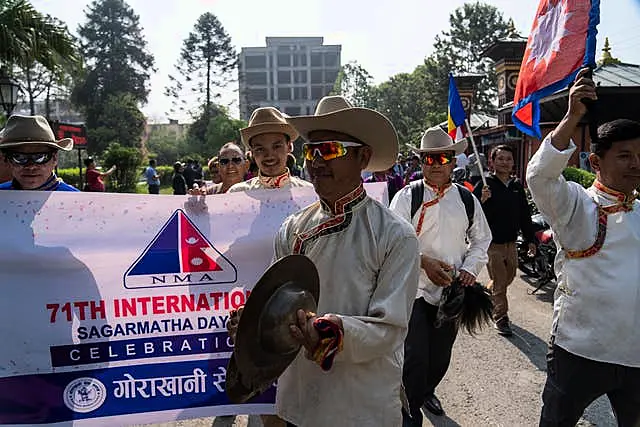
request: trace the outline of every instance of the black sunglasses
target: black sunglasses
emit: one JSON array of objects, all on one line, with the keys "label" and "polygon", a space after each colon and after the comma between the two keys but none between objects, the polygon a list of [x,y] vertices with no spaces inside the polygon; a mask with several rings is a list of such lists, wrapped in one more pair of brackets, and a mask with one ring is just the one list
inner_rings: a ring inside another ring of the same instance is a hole
[{"label": "black sunglasses", "polygon": [[39,153],[31,153],[9,152],[5,153],[5,157],[14,164],[20,166],[25,166],[31,163],[37,165],[43,165],[49,162],[53,157],[55,153],[51,151],[47,152]]},{"label": "black sunglasses", "polygon": [[219,160],[218,160],[220,165],[225,166],[232,162],[237,165],[241,164],[243,160],[241,157],[234,157],[232,158],[219,158]]}]

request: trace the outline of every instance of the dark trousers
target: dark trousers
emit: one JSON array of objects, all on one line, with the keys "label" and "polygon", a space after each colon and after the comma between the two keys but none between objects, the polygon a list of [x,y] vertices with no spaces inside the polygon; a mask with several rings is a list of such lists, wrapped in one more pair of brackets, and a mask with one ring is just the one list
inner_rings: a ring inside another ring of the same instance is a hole
[{"label": "dark trousers", "polygon": [[148,187],[149,194],[159,194],[160,189],[160,185],[155,185],[149,184]]},{"label": "dark trousers", "polygon": [[614,411],[619,427],[640,427],[640,368],[627,367],[610,363],[599,362],[580,357],[565,350],[552,343],[547,358],[547,380],[542,394],[543,406],[539,427],[574,427],[588,405],[601,396],[606,394]]},{"label": "dark trousers", "polygon": [[453,323],[445,323],[436,328],[435,323],[438,307],[428,303],[422,298],[417,298],[414,303],[404,347],[403,384],[410,409],[411,421],[410,425],[422,425],[422,414],[420,409],[426,398],[433,394],[437,386],[443,378],[449,366],[452,350],[457,334],[457,329]]}]

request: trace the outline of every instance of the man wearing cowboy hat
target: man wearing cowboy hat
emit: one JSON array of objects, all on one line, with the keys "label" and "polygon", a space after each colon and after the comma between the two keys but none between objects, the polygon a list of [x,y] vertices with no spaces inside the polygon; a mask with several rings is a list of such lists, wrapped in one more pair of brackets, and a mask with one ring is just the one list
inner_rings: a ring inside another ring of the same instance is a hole
[{"label": "man wearing cowboy hat", "polygon": [[[291,333],[306,350],[306,355],[301,353],[279,378],[276,402],[277,413],[291,425],[306,426],[399,426],[402,347],[418,277],[417,240],[411,228],[382,205],[366,195],[361,179],[361,172],[385,170],[394,164],[398,151],[397,134],[387,118],[373,110],[353,107],[341,96],[330,96],[320,100],[314,116],[293,117],[286,119],[304,139],[303,151],[309,175],[320,200],[287,219],[275,238],[275,255],[277,259],[293,254],[303,254],[310,258],[318,268],[320,296],[316,315],[298,311],[298,325],[291,325]],[[334,332],[332,339],[320,338],[321,324]]]},{"label": "man wearing cowboy hat", "polygon": [[236,192],[264,188],[311,187],[310,183],[292,175],[287,167],[287,158],[293,147],[293,141],[298,138],[298,134],[293,127],[287,123],[283,114],[274,107],[263,107],[255,110],[252,114],[248,127],[240,130],[242,141],[246,149],[250,150],[259,170],[258,176],[248,181],[236,184],[230,188],[228,192]]},{"label": "man wearing cowboy hat", "polygon": [[8,120],[5,127],[0,134],[0,148],[5,162],[10,168],[13,179],[0,185],[0,190],[27,190],[50,191],[79,191],[74,187],[65,183],[55,175],[54,170],[57,164],[57,156],[58,150],[69,151],[73,148],[73,140],[69,138],[64,138],[60,140],[56,140],[53,132],[46,119],[41,116],[25,116],[13,115]]},{"label": "man wearing cowboy hat", "polygon": [[466,149],[466,141],[454,142],[442,128],[437,126],[426,130],[422,138],[420,148],[413,149],[420,157],[424,179],[412,183],[398,192],[390,204],[390,209],[412,224],[418,237],[421,269],[418,289],[413,306],[405,348],[403,375],[403,382],[409,407],[403,410],[404,426],[422,426],[421,406],[438,416],[444,413],[434,390],[444,376],[448,368],[452,349],[458,330],[451,321],[435,328],[436,316],[444,287],[448,287],[456,276],[464,286],[474,285],[478,274],[487,261],[487,250],[491,241],[491,233],[479,201],[464,186],[452,185],[451,178],[457,155]]}]

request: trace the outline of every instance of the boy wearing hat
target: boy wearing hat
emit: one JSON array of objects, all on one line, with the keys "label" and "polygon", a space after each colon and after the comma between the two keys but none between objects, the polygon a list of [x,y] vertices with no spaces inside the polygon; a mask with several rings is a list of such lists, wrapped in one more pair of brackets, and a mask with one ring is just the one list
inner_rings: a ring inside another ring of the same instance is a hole
[{"label": "boy wearing hat", "polygon": [[320,200],[288,218],[275,238],[275,259],[294,254],[302,254],[311,259],[318,269],[320,296],[316,314],[298,311],[298,324],[290,326],[291,334],[305,348],[279,378],[276,402],[277,414],[293,426],[398,426],[401,422],[400,390],[403,344],[418,280],[417,239],[412,229],[380,203],[368,197],[361,182],[361,172],[386,170],[394,164],[398,151],[397,133],[387,118],[373,110],[353,107],[341,96],[330,96],[320,100],[314,116],[301,116],[286,119],[304,139],[303,151],[307,170]]},{"label": "boy wearing hat", "polygon": [[80,191],[74,187],[63,182],[54,172],[57,162],[58,150],[69,151],[73,148],[73,141],[70,137],[56,140],[53,131],[44,117],[40,116],[27,116],[13,115],[8,120],[5,127],[0,134],[0,148],[6,165],[8,165],[12,175],[13,180],[0,184],[0,190],[70,191]]},{"label": "boy wearing hat", "polygon": [[403,426],[422,426],[422,406],[437,416],[445,413],[435,393],[435,389],[444,376],[449,366],[452,348],[458,331],[453,323],[447,321],[439,327],[434,327],[443,289],[450,285],[456,276],[464,286],[474,285],[476,277],[487,261],[487,250],[491,241],[491,233],[480,203],[464,186],[452,185],[452,173],[456,163],[456,155],[465,151],[467,144],[465,140],[455,143],[441,127],[437,126],[427,130],[422,138],[420,148],[413,148],[421,159],[423,179],[413,182],[398,192],[390,204],[390,209],[414,226],[419,241],[420,269],[419,286],[411,314],[408,333],[405,343],[403,382],[409,407],[403,410]]},{"label": "boy wearing hat", "polygon": [[255,189],[269,188],[308,187],[310,183],[292,175],[287,167],[288,154],[293,151],[293,142],[298,138],[298,134],[293,127],[287,123],[283,114],[274,107],[263,107],[255,110],[250,118],[249,127],[240,130],[243,145],[249,150],[259,169],[258,176],[248,181],[236,184],[230,188],[229,192],[245,191]]}]

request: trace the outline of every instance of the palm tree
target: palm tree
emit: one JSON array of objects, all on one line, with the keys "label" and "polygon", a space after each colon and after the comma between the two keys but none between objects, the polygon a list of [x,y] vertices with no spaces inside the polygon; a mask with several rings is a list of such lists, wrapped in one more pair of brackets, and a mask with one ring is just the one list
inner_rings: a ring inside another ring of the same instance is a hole
[{"label": "palm tree", "polygon": [[0,64],[15,65],[28,67],[36,61],[53,72],[57,71],[62,62],[71,63],[80,63],[80,58],[75,40],[68,31],[65,25],[51,16],[41,14],[26,0],[0,0]]}]

